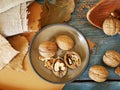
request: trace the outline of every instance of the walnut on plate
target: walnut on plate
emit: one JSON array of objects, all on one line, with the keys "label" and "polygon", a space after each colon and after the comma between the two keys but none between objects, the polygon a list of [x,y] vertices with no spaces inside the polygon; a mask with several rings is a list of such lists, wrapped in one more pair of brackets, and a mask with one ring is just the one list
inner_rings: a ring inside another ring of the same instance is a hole
[{"label": "walnut on plate", "polygon": [[57,35],[56,42],[57,44],[60,49],[65,50],[69,50],[73,48],[74,44],[74,42],[72,38],[66,35],[59,35],[58,37]]},{"label": "walnut on plate", "polygon": [[53,68],[54,60],[56,59],[53,58],[51,58],[49,59],[44,62],[44,66],[50,70],[54,69]]},{"label": "walnut on plate", "polygon": [[120,54],[117,52],[113,50],[110,50],[106,51],[105,55],[103,57],[103,62],[107,65],[111,67],[117,67],[120,63]]},{"label": "walnut on plate", "polygon": [[72,69],[74,69],[78,68],[81,64],[81,57],[75,52],[71,51],[67,51],[64,57],[64,61],[67,66]]},{"label": "walnut on plate", "polygon": [[56,54],[57,50],[57,46],[55,42],[49,41],[45,41],[41,43],[40,42],[39,48],[39,52],[41,56],[46,57],[52,57]]},{"label": "walnut on plate", "polygon": [[62,58],[58,57],[55,61],[54,60],[53,67],[52,71],[54,75],[60,78],[64,77],[67,73],[68,70],[67,67],[64,62]]},{"label": "walnut on plate", "polygon": [[53,68],[53,65],[55,58],[51,57],[44,57],[40,55],[39,58],[39,60],[44,62],[44,67],[45,67],[50,70],[54,69]]}]

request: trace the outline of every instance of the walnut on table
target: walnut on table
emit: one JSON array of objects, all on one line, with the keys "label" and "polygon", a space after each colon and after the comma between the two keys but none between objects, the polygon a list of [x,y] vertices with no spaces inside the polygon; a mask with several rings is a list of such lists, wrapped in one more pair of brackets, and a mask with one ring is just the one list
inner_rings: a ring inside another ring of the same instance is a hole
[{"label": "walnut on table", "polygon": [[105,55],[103,57],[103,62],[107,65],[111,67],[117,67],[120,63],[120,54],[114,50],[109,50],[107,51],[106,51]]},{"label": "walnut on table", "polygon": [[89,70],[89,77],[93,80],[97,82],[102,82],[106,81],[107,78],[109,73],[108,73],[107,69],[103,66],[99,65],[96,65],[92,66]]},{"label": "walnut on table", "polygon": [[120,33],[120,20],[116,18],[112,17],[108,17],[108,19],[107,17],[103,23],[103,30],[106,35],[108,35],[112,36]]}]

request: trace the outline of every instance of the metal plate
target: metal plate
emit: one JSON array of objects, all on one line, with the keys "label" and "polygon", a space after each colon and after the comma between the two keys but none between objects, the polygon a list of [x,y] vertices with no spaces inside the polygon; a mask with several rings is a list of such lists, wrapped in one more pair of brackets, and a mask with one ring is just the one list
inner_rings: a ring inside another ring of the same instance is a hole
[{"label": "metal plate", "polygon": [[[48,81],[55,83],[63,83],[74,80],[74,79],[82,73],[85,69],[88,63],[89,57],[89,49],[88,44],[85,38],[81,32],[79,32],[74,28],[70,26],[62,24],[52,24],[54,25],[50,25],[45,27],[37,33],[33,39],[33,41],[32,41],[30,46],[29,53],[30,62],[34,70],[39,76]],[[68,72],[66,76],[62,78],[59,78],[55,76],[54,75],[51,71],[44,67],[44,62],[40,61],[39,59],[39,55],[38,48],[40,43],[44,41],[53,40],[51,41],[55,40],[56,36],[60,35],[64,35],[62,34],[70,36],[74,41],[75,43],[74,48],[72,50],[78,53],[81,57],[82,61],[82,65],[76,69],[73,70],[69,69],[68,68]]]}]

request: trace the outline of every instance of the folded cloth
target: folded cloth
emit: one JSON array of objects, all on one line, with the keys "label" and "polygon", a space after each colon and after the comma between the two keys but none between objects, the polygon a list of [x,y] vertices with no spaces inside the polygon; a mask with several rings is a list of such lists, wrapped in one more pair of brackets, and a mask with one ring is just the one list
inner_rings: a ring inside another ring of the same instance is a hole
[{"label": "folded cloth", "polygon": [[27,13],[26,8],[27,10],[26,5],[26,3],[23,3],[6,11],[2,13],[0,13],[0,32],[2,35],[8,37],[6,36],[10,36],[14,35],[28,31],[27,24]]},{"label": "folded cloth", "polygon": [[33,0],[0,0],[0,13],[4,12],[11,8],[16,6],[22,3],[30,1],[35,1]]},{"label": "folded cloth", "polygon": [[10,62],[18,53],[19,52],[14,49],[12,47],[6,39],[1,35],[0,36],[0,70]]}]

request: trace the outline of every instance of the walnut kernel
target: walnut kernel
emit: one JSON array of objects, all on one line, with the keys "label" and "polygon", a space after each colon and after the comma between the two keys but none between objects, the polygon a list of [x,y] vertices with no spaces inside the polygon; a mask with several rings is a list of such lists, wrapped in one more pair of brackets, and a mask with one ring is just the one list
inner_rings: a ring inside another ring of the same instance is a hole
[{"label": "walnut kernel", "polygon": [[54,75],[60,78],[64,77],[67,73],[67,67],[64,62],[62,58],[60,58],[60,57],[56,59],[53,64],[53,68],[52,71]]},{"label": "walnut kernel", "polygon": [[67,66],[72,69],[74,69],[78,68],[81,64],[81,59],[80,55],[79,55],[75,52],[71,51],[67,51],[64,57],[64,61]]},{"label": "walnut kernel", "polygon": [[50,58],[49,60],[45,61],[44,66],[50,70],[54,69],[53,68],[54,58]]}]

